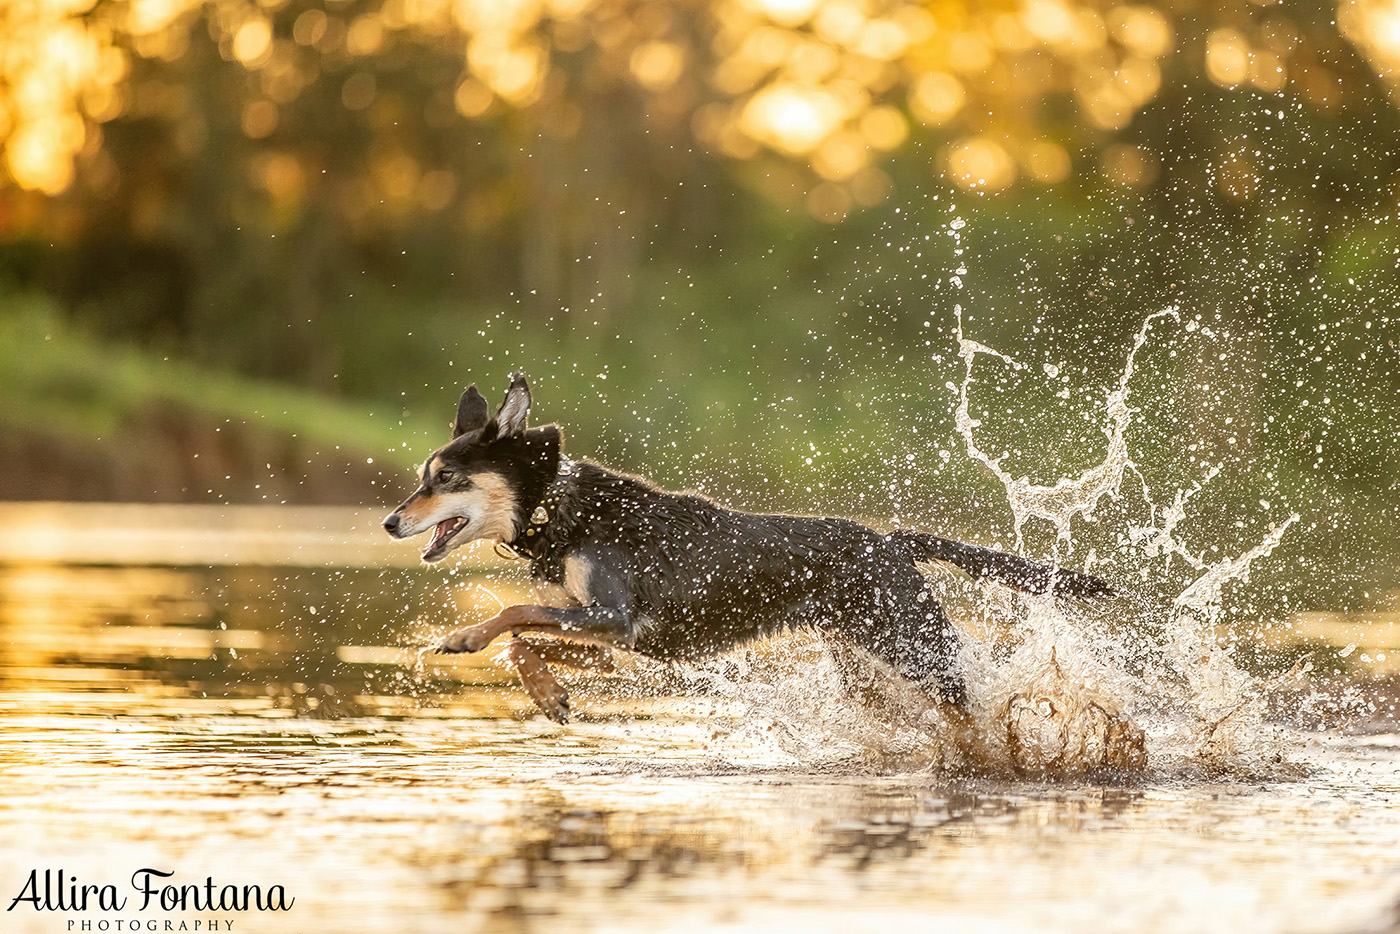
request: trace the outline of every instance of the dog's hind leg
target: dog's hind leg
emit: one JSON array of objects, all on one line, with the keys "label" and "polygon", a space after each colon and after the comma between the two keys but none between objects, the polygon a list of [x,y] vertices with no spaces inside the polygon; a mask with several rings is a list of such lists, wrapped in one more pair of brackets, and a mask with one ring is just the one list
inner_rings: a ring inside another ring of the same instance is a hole
[{"label": "dog's hind leg", "polygon": [[558,683],[543,660],[522,640],[522,639],[514,638],[507,643],[504,654],[505,658],[516,670],[527,693],[550,719],[558,723],[566,723],[569,715],[569,703],[567,693]]},{"label": "dog's hind leg", "polygon": [[841,615],[844,622],[834,628],[837,632],[894,666],[900,673],[917,683],[937,689],[944,699],[959,705],[966,703],[966,686],[957,666],[960,643],[959,634],[937,601],[926,580],[911,566],[891,569],[880,578],[884,581],[883,595],[872,602],[849,605]]},{"label": "dog's hind leg", "polygon": [[905,667],[912,669],[925,679],[934,678],[945,700],[962,707],[967,703],[966,681],[957,669],[960,640],[958,632],[926,584],[919,594],[924,599],[910,607],[902,607],[893,614],[896,618],[895,631],[901,634],[903,644],[896,647],[896,652],[907,659]]},{"label": "dog's hind leg", "polygon": [[861,641],[869,650],[889,663],[911,680],[937,689],[947,701],[960,705],[966,703],[966,688],[963,676],[955,669],[959,644],[957,632],[938,603],[930,598],[910,611],[895,611],[885,618],[889,629],[873,633]]}]

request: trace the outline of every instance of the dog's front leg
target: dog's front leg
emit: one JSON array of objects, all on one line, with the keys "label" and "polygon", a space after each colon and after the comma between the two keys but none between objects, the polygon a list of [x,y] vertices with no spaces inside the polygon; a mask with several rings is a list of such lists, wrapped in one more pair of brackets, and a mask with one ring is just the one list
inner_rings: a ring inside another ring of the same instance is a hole
[{"label": "dog's front leg", "polygon": [[528,608],[523,606],[512,606],[504,609],[494,617],[483,622],[455,631],[444,638],[434,651],[445,654],[470,653],[482,650],[496,638],[505,633],[515,630],[521,623],[521,611]]},{"label": "dog's front leg", "polygon": [[580,605],[566,608],[535,605],[518,605],[505,608],[493,618],[450,634],[436,647],[439,653],[477,652],[503,633],[520,634],[525,631],[543,632],[573,641],[631,650],[636,638],[631,595],[628,585],[628,558],[614,547],[584,544],[570,552],[564,561],[565,589]]},{"label": "dog's front leg", "polygon": [[574,640],[603,645],[612,648],[632,649],[634,630],[629,614],[623,609],[599,606],[564,608],[529,605],[518,605],[506,608],[493,618],[450,634],[436,648],[439,653],[478,652],[503,633],[519,634],[525,631],[544,632]]}]

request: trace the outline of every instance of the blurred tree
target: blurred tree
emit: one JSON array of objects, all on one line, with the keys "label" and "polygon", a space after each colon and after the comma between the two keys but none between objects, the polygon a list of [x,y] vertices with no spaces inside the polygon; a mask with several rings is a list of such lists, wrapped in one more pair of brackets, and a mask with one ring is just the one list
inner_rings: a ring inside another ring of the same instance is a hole
[{"label": "blurred tree", "polygon": [[[103,327],[267,373],[334,387],[351,339],[334,324],[354,295],[478,304],[521,295],[536,313],[632,314],[637,277],[646,261],[691,268],[777,217],[800,231],[797,213],[833,223],[889,198],[896,185],[1005,193],[1013,205],[1123,193],[1143,198],[1161,247],[1179,235],[1178,220],[1217,233],[1159,253],[1127,298],[1157,302],[1183,289],[1203,244],[1219,242],[1226,258],[1283,269],[1317,265],[1339,218],[1393,204],[1400,165],[1400,120],[1381,80],[1400,58],[1400,15],[1392,0],[1347,0],[1337,12],[1291,2],[1120,3],[1109,0],[1021,0],[983,4],[913,0],[328,0],[10,0],[0,8],[0,134],[6,180],[0,190],[0,235],[11,276],[35,276]],[[1268,280],[1199,277],[1197,301],[1257,309]],[[1079,243],[1066,286],[1081,292],[1118,241],[1105,240],[1101,255]],[[1019,221],[1032,228],[1055,220],[1058,211],[1032,208]]]}]

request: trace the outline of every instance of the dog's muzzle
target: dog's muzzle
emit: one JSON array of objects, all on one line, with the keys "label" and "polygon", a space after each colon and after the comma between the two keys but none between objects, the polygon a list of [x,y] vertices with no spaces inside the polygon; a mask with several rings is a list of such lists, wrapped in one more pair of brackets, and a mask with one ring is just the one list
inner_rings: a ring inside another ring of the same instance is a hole
[{"label": "dog's muzzle", "polygon": [[385,530],[392,536],[396,538],[402,538],[403,534],[401,531],[401,518],[397,511],[390,514],[384,519],[382,524]]}]

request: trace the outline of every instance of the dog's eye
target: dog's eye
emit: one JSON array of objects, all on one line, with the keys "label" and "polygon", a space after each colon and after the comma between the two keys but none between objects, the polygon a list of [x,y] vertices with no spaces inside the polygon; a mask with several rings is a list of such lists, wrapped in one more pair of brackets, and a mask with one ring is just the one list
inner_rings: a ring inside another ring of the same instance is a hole
[{"label": "dog's eye", "polygon": [[436,476],[436,482],[441,483],[445,483],[449,482],[453,479],[454,475],[453,471],[444,468],[439,470]]}]

